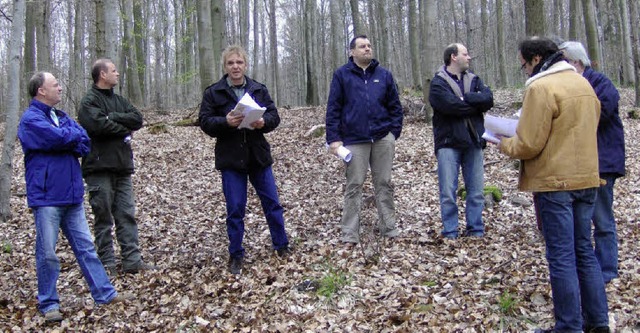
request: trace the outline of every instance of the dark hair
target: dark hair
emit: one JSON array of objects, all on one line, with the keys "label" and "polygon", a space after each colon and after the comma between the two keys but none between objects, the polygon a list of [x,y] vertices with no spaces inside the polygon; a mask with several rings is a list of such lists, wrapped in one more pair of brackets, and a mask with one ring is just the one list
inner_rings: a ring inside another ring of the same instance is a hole
[{"label": "dark hair", "polygon": [[30,79],[28,83],[28,92],[31,98],[33,98],[37,96],[39,88],[43,86],[45,79],[45,73],[47,72],[39,71],[34,74]]},{"label": "dark hair", "polygon": [[449,66],[451,62],[451,56],[453,55],[457,56],[459,51],[457,42],[452,44],[448,45],[444,52],[443,58],[445,66]]},{"label": "dark hair", "polygon": [[355,49],[356,45],[356,40],[359,39],[368,39],[368,37],[366,35],[362,34],[354,37],[350,42],[349,46],[351,50]]},{"label": "dark hair", "polygon": [[106,71],[108,70],[108,66],[107,65],[112,62],[110,59],[106,58],[103,58],[99,59],[93,64],[91,74],[94,84],[99,82],[100,74],[102,71]]},{"label": "dark hair", "polygon": [[551,40],[546,38],[536,37],[530,37],[526,39],[519,42],[518,49],[522,57],[527,63],[531,63],[535,56],[540,56],[543,60],[559,51],[558,46]]}]

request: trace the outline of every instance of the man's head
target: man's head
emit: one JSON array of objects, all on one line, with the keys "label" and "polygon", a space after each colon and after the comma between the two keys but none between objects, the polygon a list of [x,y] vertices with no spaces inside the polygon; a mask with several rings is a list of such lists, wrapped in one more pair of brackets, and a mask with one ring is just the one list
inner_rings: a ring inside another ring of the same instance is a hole
[{"label": "man's head", "polygon": [[469,56],[467,48],[463,45],[459,43],[450,44],[445,50],[443,57],[444,63],[447,67],[450,72],[461,73],[465,71],[469,68],[469,64],[471,57]]},{"label": "man's head", "polygon": [[535,67],[548,57],[558,52],[558,46],[552,41],[550,39],[537,37],[530,37],[520,42],[518,48],[519,52],[518,56],[522,68],[528,76],[531,76],[534,71]]},{"label": "man's head", "polygon": [[231,45],[224,50],[222,54],[222,66],[224,73],[228,74],[228,77],[234,85],[241,85],[244,81],[244,76],[248,66],[248,57],[245,50],[241,46],[235,45]]},{"label": "man's head", "polygon": [[369,65],[373,57],[372,52],[372,47],[370,41],[366,35],[358,35],[351,40],[350,45],[350,54],[353,58],[354,62],[361,67],[365,67]]},{"label": "man's head", "polygon": [[28,85],[29,96],[49,106],[53,106],[60,102],[62,89],[57,80],[51,73],[45,72],[37,72],[30,78]]},{"label": "man's head", "polygon": [[104,89],[109,89],[115,87],[118,83],[119,78],[119,74],[116,69],[115,64],[109,59],[103,58],[98,60],[93,64],[91,73],[93,81],[99,88]]},{"label": "man's head", "polygon": [[559,48],[562,51],[565,58],[571,64],[581,73],[584,72],[584,68],[591,66],[590,60],[584,47],[580,42],[572,41],[568,41],[561,44]]}]

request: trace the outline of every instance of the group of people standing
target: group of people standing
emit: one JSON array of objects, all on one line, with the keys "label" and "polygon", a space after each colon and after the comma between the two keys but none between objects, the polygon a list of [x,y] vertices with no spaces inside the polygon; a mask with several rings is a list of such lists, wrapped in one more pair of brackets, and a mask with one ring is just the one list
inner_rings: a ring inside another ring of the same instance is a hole
[{"label": "group of people standing", "polygon": [[[618,111],[618,92],[608,78],[592,69],[582,44],[567,41],[560,48],[549,39],[534,37],[520,42],[518,56],[528,77],[521,115],[515,136],[501,139],[497,147],[504,155],[521,160],[519,189],[532,192],[547,251],[557,332],[608,332],[607,302],[604,284],[617,276],[617,239],[612,208],[614,180],[624,174],[624,137]],[[36,73],[28,85],[33,101],[20,122],[19,135],[25,155],[28,204],[33,208],[37,231],[36,250],[39,308],[51,322],[62,320],[55,285],[60,267],[54,251],[59,228],[70,242],[96,303],[103,304],[134,297],[116,293],[106,273],[117,274],[111,230],[114,223],[121,250],[123,271],[133,273],[154,267],[145,263],[140,254],[132,188],[133,158],[130,144],[132,133],[142,127],[142,114],[125,99],[112,91],[119,79],[114,63],[102,58],[92,68],[93,85],[83,100],[78,115],[79,124],[53,106],[59,102],[61,89],[51,73]],[[244,261],[243,237],[248,182],[254,187],[261,202],[275,252],[283,259],[291,254],[272,166],[271,148],[264,135],[277,128],[281,119],[266,87],[247,76],[248,56],[240,46],[229,46],[222,54],[223,77],[204,91],[198,119],[201,130],[215,139],[215,168],[219,170],[225,199],[230,273],[241,274]],[[391,177],[396,143],[402,131],[403,113],[393,75],[373,58],[372,45],[366,35],[358,35],[351,40],[349,61],[335,71],[330,87],[326,115],[326,141],[332,154],[345,147],[352,153],[345,169],[346,181],[340,239],[349,250],[359,242],[363,183],[370,168],[375,192],[379,235],[389,239],[398,237]],[[434,110],[433,125],[443,239],[459,238],[456,194],[460,169],[466,186],[466,229],[461,236],[480,238],[486,236],[482,215],[484,206],[483,185],[484,114],[494,106],[493,93],[469,68],[471,58],[465,45],[453,43],[444,50],[443,63],[431,82],[429,101]],[[238,128],[245,116],[232,111],[246,93],[265,109],[263,116],[245,128]],[[85,180],[95,219],[95,251],[84,214],[82,175]],[[591,220],[595,226],[595,255],[591,243]]]}]

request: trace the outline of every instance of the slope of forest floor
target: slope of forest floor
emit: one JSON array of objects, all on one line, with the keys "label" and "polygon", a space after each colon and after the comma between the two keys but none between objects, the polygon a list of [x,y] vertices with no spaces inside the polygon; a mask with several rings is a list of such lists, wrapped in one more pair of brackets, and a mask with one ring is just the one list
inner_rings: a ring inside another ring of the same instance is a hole
[{"label": "slope of forest floor", "polygon": [[[304,137],[312,126],[324,123],[324,108],[280,109],[282,124],[268,136],[275,162],[274,169],[294,255],[287,260],[280,259],[271,248],[268,229],[254,190],[250,189],[245,225],[246,264],[240,277],[228,274],[224,200],[219,174],[214,168],[214,140],[195,127],[169,126],[189,114],[188,110],[165,113],[145,112],[146,125],[167,122],[164,133],[152,134],[150,125],[135,133],[133,143],[137,170],[134,179],[141,247],[146,261],[159,266],[159,270],[132,275],[120,274],[112,280],[119,291],[132,291],[138,298],[125,304],[95,306],[66,240],[59,240],[58,249],[62,270],[58,285],[64,322],[48,326],[37,310],[33,217],[26,206],[22,154],[17,144],[14,165],[12,206],[14,217],[2,227],[0,262],[0,331],[124,331],[307,332],[520,332],[553,325],[551,293],[542,237],[537,229],[529,194],[516,191],[518,169],[492,145],[485,150],[485,184],[499,186],[505,194],[502,200],[484,211],[486,237],[445,242],[438,236],[441,228],[431,126],[408,117],[397,145],[393,171],[398,225],[402,236],[389,242],[381,241],[375,232],[376,214],[370,177],[365,185],[362,218],[362,244],[353,251],[346,251],[338,240],[344,185],[344,163],[326,152],[323,137]],[[622,113],[627,145],[627,176],[616,183],[615,206],[620,248],[620,277],[607,286],[611,325],[621,332],[640,332],[640,226],[640,184],[639,161],[640,121],[627,118],[632,99],[631,90],[622,90]],[[497,107],[489,113],[505,116],[513,114],[522,91],[498,91],[495,95]],[[90,225],[94,218],[85,202]],[[524,201],[524,205],[514,203],[514,197]],[[464,222],[464,208],[459,215]]]}]

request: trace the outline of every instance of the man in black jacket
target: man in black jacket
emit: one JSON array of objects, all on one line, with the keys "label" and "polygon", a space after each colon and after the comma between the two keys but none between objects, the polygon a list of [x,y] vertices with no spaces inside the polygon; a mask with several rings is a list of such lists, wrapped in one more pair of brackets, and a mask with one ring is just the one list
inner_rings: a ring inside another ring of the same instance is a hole
[{"label": "man in black jacket", "polygon": [[431,83],[429,100],[434,110],[433,125],[435,151],[438,162],[438,171],[441,213],[444,228],[441,234],[446,238],[454,239],[458,237],[458,209],[456,201],[456,195],[458,183],[458,174],[461,167],[466,189],[466,236],[481,237],[485,234],[482,218],[482,211],[484,206],[483,187],[483,148],[487,145],[482,137],[484,130],[484,113],[493,106],[493,96],[491,91],[479,77],[468,71],[470,58],[465,45],[456,43],[448,46],[444,52],[444,66],[439,69]]},{"label": "man in black jacket", "polygon": [[[206,134],[216,138],[215,153],[215,168],[221,172],[222,187],[226,202],[227,215],[226,220],[229,242],[229,271],[233,274],[239,274],[243,266],[244,250],[242,243],[244,232],[244,221],[247,199],[247,181],[251,182],[261,202],[271,235],[273,248],[281,258],[290,255],[284,224],[283,208],[280,204],[272,168],[273,161],[270,150],[270,145],[263,135],[273,130],[279,125],[280,119],[276,107],[264,85],[245,76],[248,60],[246,53],[242,47],[234,45],[225,48],[222,56],[225,75],[217,82],[206,88],[204,92],[199,114],[199,125]],[[245,116],[239,112],[233,112],[238,102],[246,93],[259,105],[266,109],[262,117],[245,127],[239,127]]]},{"label": "man in black jacket", "polygon": [[138,228],[135,216],[135,206],[131,176],[134,172],[133,155],[131,147],[132,133],[142,127],[143,121],[142,114],[128,101],[123,97],[114,93],[113,88],[118,84],[119,74],[113,62],[108,59],[99,59],[94,63],[91,73],[94,83],[82,100],[78,114],[79,123],[85,128],[91,140],[91,152],[82,161],[82,169],[89,194],[89,200],[95,217],[94,226],[95,241],[100,260],[111,275],[116,273],[116,261],[113,248],[112,227],[115,223],[117,239],[121,249],[122,267],[125,273],[136,273],[140,270],[153,269],[153,267],[143,262],[138,239]]}]

